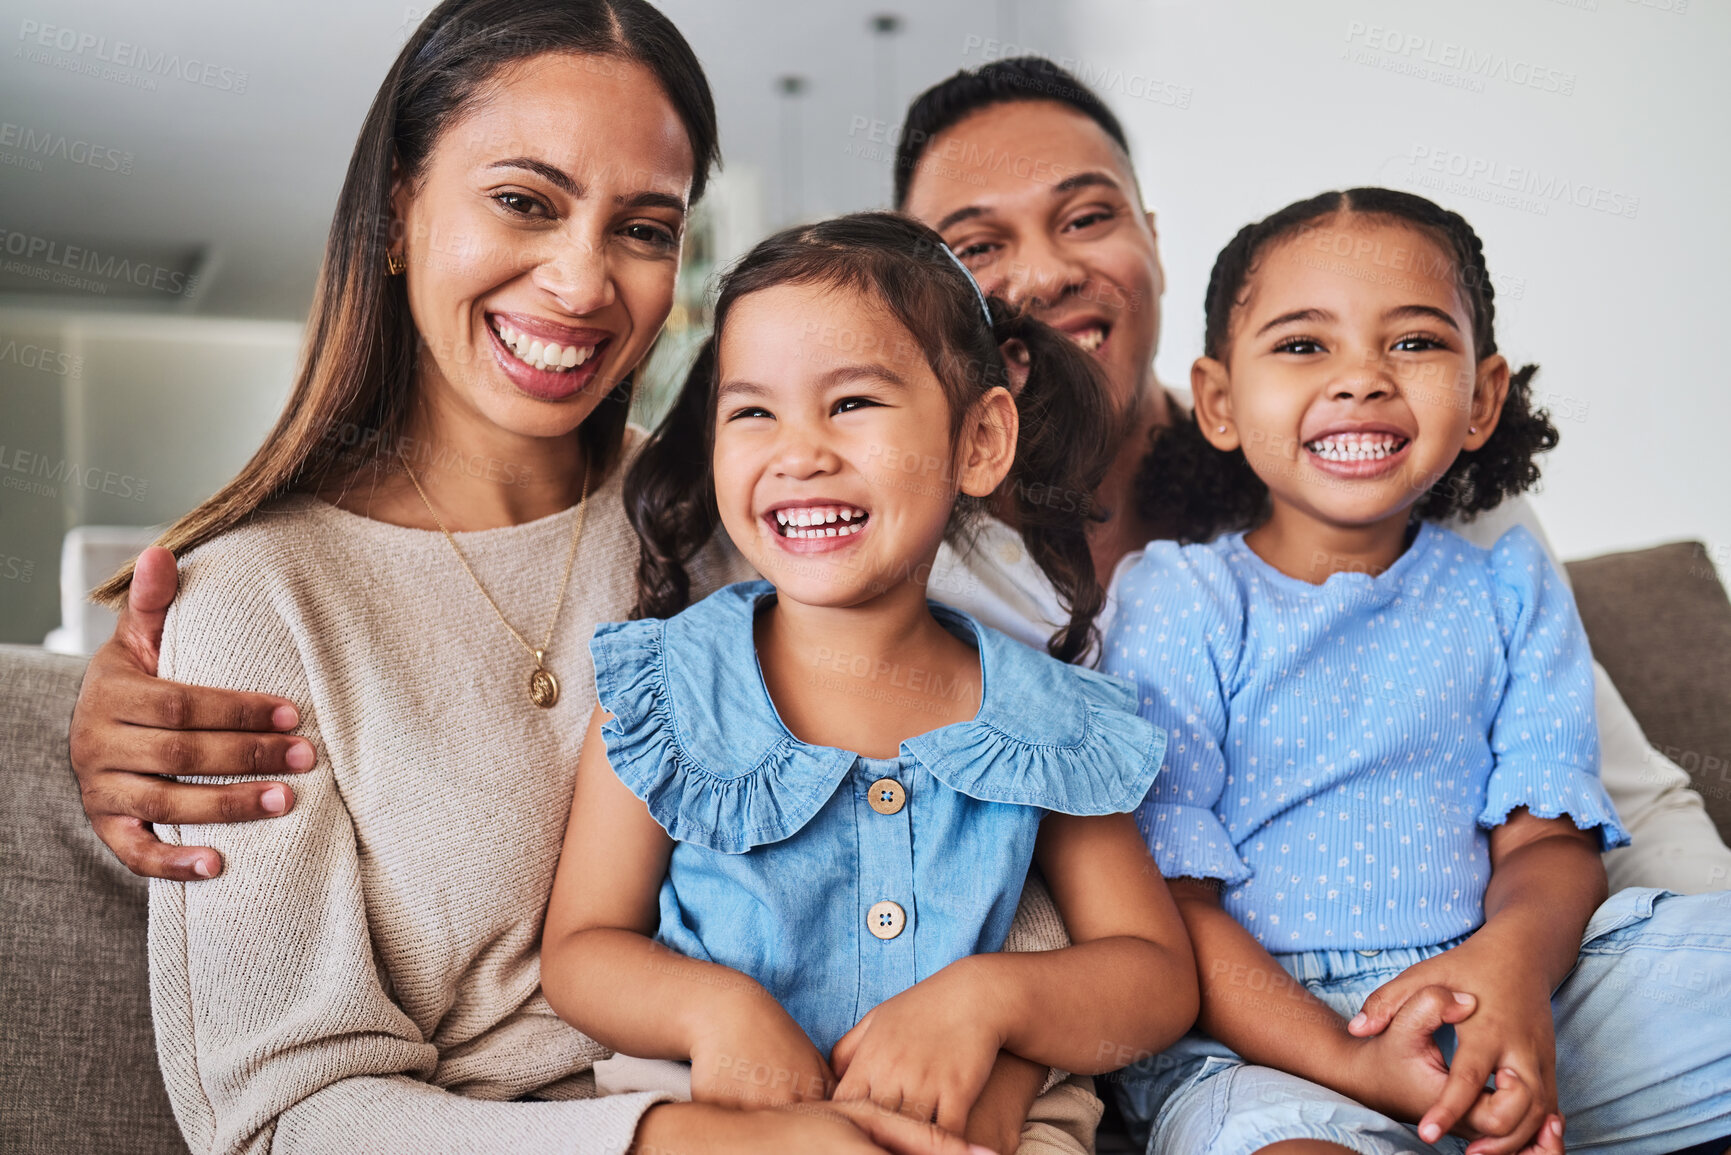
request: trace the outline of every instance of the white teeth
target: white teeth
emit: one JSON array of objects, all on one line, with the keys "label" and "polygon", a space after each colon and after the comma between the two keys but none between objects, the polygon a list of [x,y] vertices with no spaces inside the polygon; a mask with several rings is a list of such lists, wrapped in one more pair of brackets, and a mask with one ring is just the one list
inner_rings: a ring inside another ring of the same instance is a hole
[{"label": "white teeth", "polygon": [[791,538],[807,538],[849,536],[862,530],[868,515],[865,510],[849,506],[831,506],[827,507],[801,507],[774,511],[776,522],[783,536]]},{"label": "white teeth", "polygon": [[592,345],[581,345],[562,346],[557,343],[540,340],[519,332],[501,322],[495,326],[495,332],[518,359],[539,370],[562,371],[583,365],[597,349]]},{"label": "white teeth", "polygon": [[1380,460],[1400,451],[1406,445],[1406,439],[1396,435],[1381,433],[1343,433],[1330,436],[1306,443],[1306,448],[1320,459],[1333,462],[1348,462]]},{"label": "white teeth", "polygon": [[1104,330],[1096,328],[1091,328],[1075,335],[1073,339],[1076,344],[1085,351],[1092,352],[1098,349],[1103,342],[1106,335]]}]

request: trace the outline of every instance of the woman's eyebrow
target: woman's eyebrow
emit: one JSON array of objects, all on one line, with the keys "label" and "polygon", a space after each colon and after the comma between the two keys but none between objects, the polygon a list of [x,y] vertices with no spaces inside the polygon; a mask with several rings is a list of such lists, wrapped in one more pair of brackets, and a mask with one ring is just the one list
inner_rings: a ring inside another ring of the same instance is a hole
[{"label": "woman's eyebrow", "polygon": [[532,157],[515,157],[495,161],[488,165],[487,169],[520,168],[538,175],[568,195],[578,199],[584,195],[584,188],[565,172],[553,165]]},{"label": "woman's eyebrow", "polygon": [[[489,163],[487,169],[518,168],[536,174],[573,198],[582,198],[586,192],[584,186],[558,167],[533,157],[512,157]],[[672,193],[653,190],[643,190],[632,194],[622,194],[613,198],[618,206],[629,208],[667,208],[683,215],[687,210],[686,200]]]},{"label": "woman's eyebrow", "polygon": [[685,199],[669,193],[646,190],[628,196],[622,195],[615,197],[615,203],[621,207],[632,208],[667,208],[683,215],[687,207]]}]

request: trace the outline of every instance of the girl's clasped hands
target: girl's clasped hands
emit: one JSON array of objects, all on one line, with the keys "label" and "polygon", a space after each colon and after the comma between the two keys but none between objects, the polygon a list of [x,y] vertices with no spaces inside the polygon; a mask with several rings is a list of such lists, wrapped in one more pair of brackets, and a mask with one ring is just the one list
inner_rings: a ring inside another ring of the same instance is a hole
[{"label": "girl's clasped hands", "polygon": [[[1092,647],[1099,600],[1083,520],[1051,494],[1088,495],[1103,476],[1109,409],[1095,365],[1062,334],[988,299],[935,232],[895,214],[863,214],[790,230],[765,241],[726,275],[717,301],[715,328],[670,415],[631,468],[626,498],[644,542],[637,621],[598,627],[591,645],[600,704],[582,749],[569,828],[543,937],[543,987],[557,1012],[598,1041],[638,1060],[688,1060],[694,1100],[745,1107],[817,1104],[912,1119],[999,1151],[1014,1151],[1049,1070],[1097,1074],[1177,1040],[1197,1015],[1195,966],[1176,907],[1131,816],[1160,766],[1165,734],[1138,717],[1129,684],[1068,663]],[[1071,615],[1042,654],[926,597],[935,554],[972,514],[988,509],[1011,520]],[[1037,865],[1071,942],[1040,951],[1002,952],[1030,868]],[[721,530],[761,576],[686,607],[687,564]],[[1077,1153],[1092,1146],[1092,1099],[1054,1089],[1052,1126]]]}]

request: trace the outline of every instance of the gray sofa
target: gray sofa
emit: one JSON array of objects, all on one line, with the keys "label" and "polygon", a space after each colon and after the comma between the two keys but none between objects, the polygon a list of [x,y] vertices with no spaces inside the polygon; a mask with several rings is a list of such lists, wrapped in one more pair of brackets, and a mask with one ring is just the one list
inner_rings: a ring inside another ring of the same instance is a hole
[{"label": "gray sofa", "polygon": [[[26,647],[0,646],[0,1053],[0,1152],[184,1153],[154,1058],[146,979],[146,884],[119,865],[86,825],[66,753],[68,721],[84,663]],[[1692,542],[1570,563],[1569,571],[1593,646],[1653,743],[1690,772],[1723,836],[1731,833],[1731,608],[1702,547]]]}]

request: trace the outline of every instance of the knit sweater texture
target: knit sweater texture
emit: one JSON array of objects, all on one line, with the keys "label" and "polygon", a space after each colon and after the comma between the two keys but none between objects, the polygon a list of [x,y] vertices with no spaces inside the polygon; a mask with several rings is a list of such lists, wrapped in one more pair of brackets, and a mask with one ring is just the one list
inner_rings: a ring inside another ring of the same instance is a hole
[{"label": "knit sweater texture", "polygon": [[[276,820],[157,830],[166,841],[213,845],[225,858],[221,877],[191,884],[153,881],[150,902],[151,991],[159,1054],[174,1111],[194,1152],[617,1153],[627,1149],[641,1113],[663,1096],[636,1093],[595,1099],[590,1065],[610,1052],[557,1018],[539,989],[539,934],[569,809],[580,746],[596,699],[587,639],[597,622],[626,618],[633,597],[637,540],[625,519],[618,470],[593,496],[568,595],[547,653],[563,694],[550,710],[528,701],[529,658],[476,589],[441,534],[373,521],[307,496],[285,499],[181,559],[181,586],[164,631],[159,673],[179,681],[283,695],[296,702],[317,763],[295,779],[296,806]],[[538,643],[554,608],[576,514],[569,510],[522,525],[455,535],[473,570],[520,633]],[[1027,899],[1007,949],[1063,946],[1062,923],[1041,891]],[[741,575],[737,559],[712,549],[693,570],[697,596]]]}]

